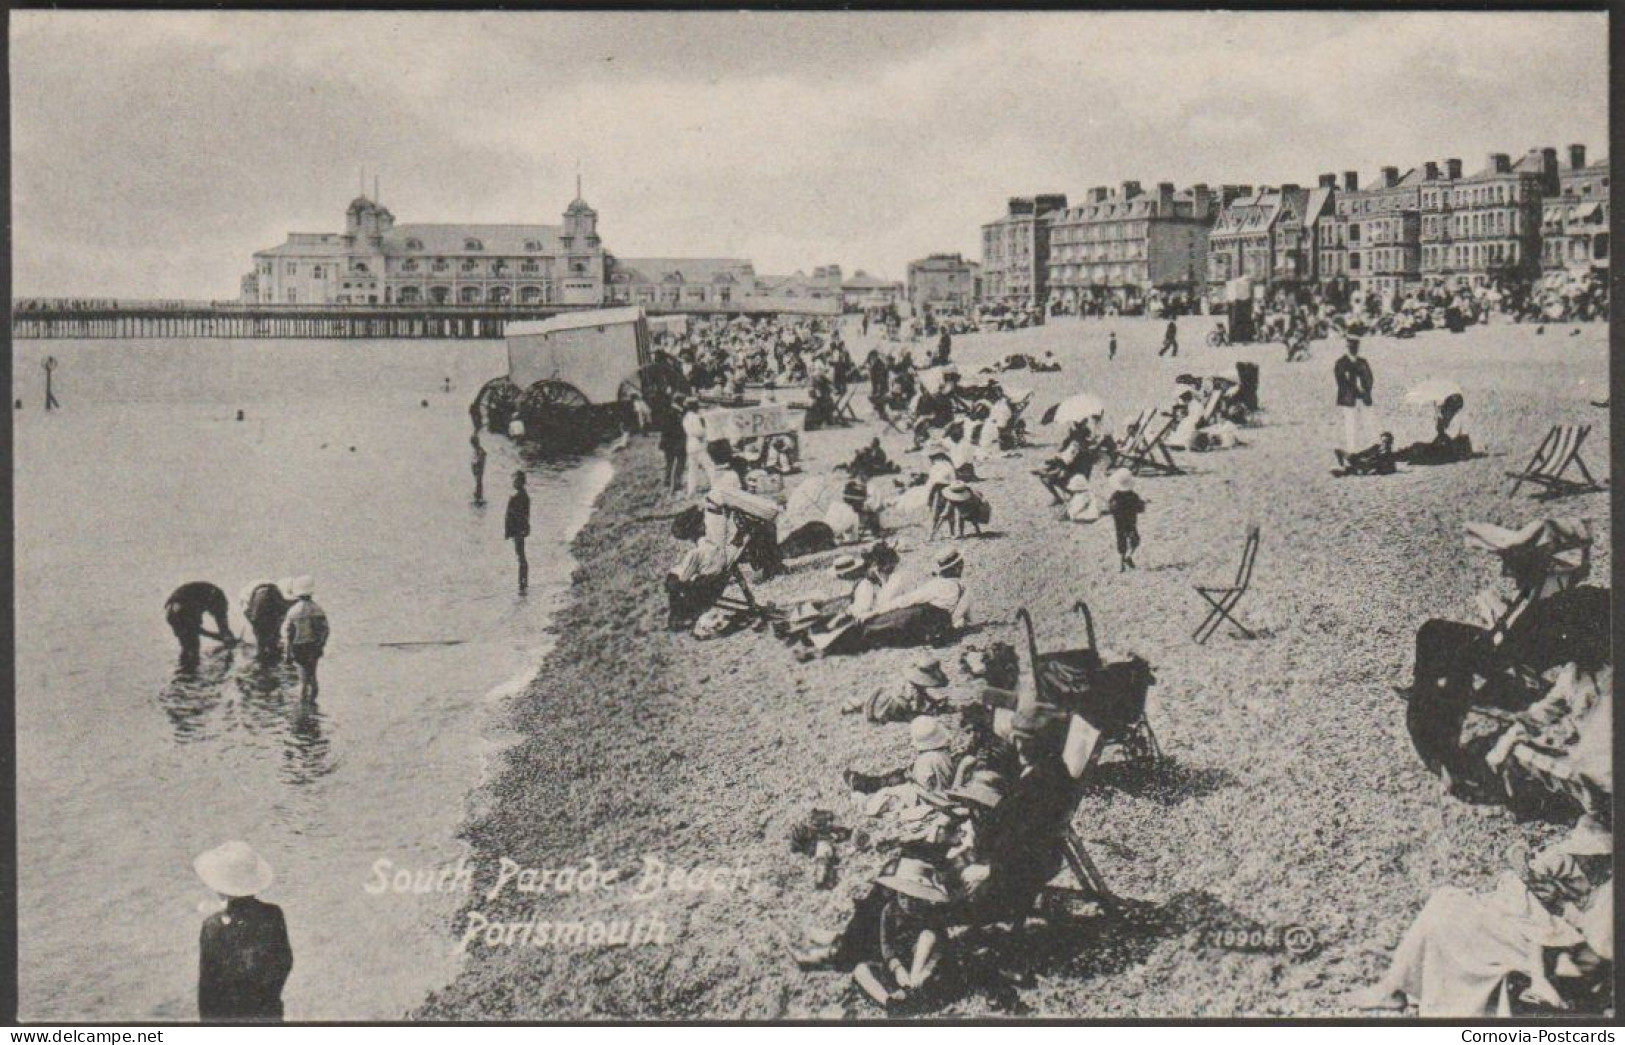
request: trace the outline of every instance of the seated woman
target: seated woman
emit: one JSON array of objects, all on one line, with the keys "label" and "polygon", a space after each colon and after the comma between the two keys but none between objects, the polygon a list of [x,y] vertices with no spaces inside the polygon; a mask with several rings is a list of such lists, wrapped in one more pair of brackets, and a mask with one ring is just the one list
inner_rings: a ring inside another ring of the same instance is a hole
[{"label": "seated woman", "polygon": [[1512,1015],[1506,982],[1510,976],[1529,983],[1524,995],[1561,1008],[1566,1002],[1552,981],[1556,972],[1582,972],[1612,958],[1612,833],[1587,816],[1564,839],[1531,858],[1515,852],[1492,893],[1480,896],[1448,885],[1435,891],[1397,946],[1389,969],[1373,987],[1352,999],[1362,1008],[1401,1010],[1415,1004],[1422,1018],[1471,1018]]},{"label": "seated woman", "polygon": [[950,535],[956,538],[964,537],[968,529],[974,529],[979,536],[982,532],[982,526],[991,521],[991,507],[986,499],[964,482],[956,482],[943,489],[941,496],[942,510],[933,521],[931,538],[935,538],[941,524],[946,522]]},{"label": "seated woman", "polygon": [[910,590],[895,590],[890,578],[881,586],[872,607],[861,614],[855,603],[851,620],[841,622],[820,646],[825,655],[852,654],[879,648],[902,648],[924,645],[940,645],[965,626],[968,616],[969,595],[963,583],[964,560],[957,550],[948,550],[938,557],[933,578]]},{"label": "seated woman", "polygon": [[1096,502],[1089,479],[1081,475],[1074,475],[1067,481],[1066,488],[1069,495],[1063,509],[1064,517],[1069,521],[1081,523],[1091,523],[1101,518],[1101,511]]},{"label": "seated woman", "polygon": [[1469,459],[1474,455],[1471,438],[1461,431],[1461,416],[1465,400],[1459,393],[1453,393],[1435,406],[1435,433],[1432,440],[1415,442],[1395,453],[1396,459],[1410,464],[1427,465],[1447,464]]},{"label": "seated woman", "polygon": [[684,630],[692,625],[705,610],[709,609],[728,584],[729,548],[706,535],[699,538],[680,558],[665,577],[665,585],[668,596],[668,629],[675,631]]}]

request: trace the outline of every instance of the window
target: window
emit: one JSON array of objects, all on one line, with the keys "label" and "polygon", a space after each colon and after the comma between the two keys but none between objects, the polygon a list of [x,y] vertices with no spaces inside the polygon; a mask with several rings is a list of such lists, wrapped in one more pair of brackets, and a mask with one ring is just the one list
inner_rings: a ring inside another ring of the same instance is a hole
[{"label": "window", "polygon": [[521,271],[527,273],[537,273],[540,269],[539,263],[532,259],[527,259],[521,263]]},{"label": "window", "polygon": [[434,260],[432,267],[434,272],[444,272],[448,270],[449,265],[445,258],[438,258]]},{"label": "window", "polygon": [[478,239],[472,237],[465,239],[464,248],[467,251],[484,251],[483,243]]},{"label": "window", "polygon": [[286,275],[297,275],[297,262],[288,262],[286,265]]},{"label": "window", "polygon": [[323,267],[320,265],[314,265],[312,269],[312,276],[316,279],[323,279]]},{"label": "window", "polygon": [[418,271],[419,265],[417,259],[407,259],[402,265],[402,270],[408,272],[414,272]]},{"label": "window", "polygon": [[460,266],[463,272],[468,273],[472,272],[476,269],[477,263],[471,259],[465,259]]},{"label": "window", "polygon": [[528,252],[538,252],[542,250],[542,245],[539,240],[531,239],[524,242],[524,250]]},{"label": "window", "polygon": [[286,299],[288,303],[297,303],[297,290],[293,288],[288,288],[286,292]]},{"label": "window", "polygon": [[415,238],[409,238],[405,245],[407,250],[412,251],[421,251],[423,248],[422,240]]}]

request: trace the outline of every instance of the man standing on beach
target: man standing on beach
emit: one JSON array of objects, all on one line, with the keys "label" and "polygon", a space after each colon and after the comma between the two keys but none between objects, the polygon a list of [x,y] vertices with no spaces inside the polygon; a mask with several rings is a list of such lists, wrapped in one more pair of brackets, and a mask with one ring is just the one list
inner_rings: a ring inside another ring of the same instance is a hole
[{"label": "man standing on beach", "polygon": [[1372,405],[1373,374],[1368,361],[1359,355],[1360,339],[1349,335],[1346,340],[1346,353],[1338,359],[1334,367],[1337,397],[1336,401],[1343,414],[1344,440],[1344,451],[1351,454],[1365,448],[1368,437],[1365,410]]},{"label": "man standing on beach", "polygon": [[1178,353],[1177,330],[1177,322],[1170,318],[1165,331],[1165,335],[1161,350],[1159,352],[1159,357],[1166,355],[1177,357]]},{"label": "man standing on beach", "polygon": [[525,542],[530,532],[530,500],[525,486],[526,480],[524,471],[515,471],[513,475],[514,492],[508,501],[505,517],[505,539],[513,540],[518,566],[518,589],[521,596],[528,590],[528,562],[526,557]]},{"label": "man standing on beach", "polygon": [[1114,359],[1117,353],[1117,338],[1114,330],[1109,334],[1108,351],[1108,356],[1109,360]]}]

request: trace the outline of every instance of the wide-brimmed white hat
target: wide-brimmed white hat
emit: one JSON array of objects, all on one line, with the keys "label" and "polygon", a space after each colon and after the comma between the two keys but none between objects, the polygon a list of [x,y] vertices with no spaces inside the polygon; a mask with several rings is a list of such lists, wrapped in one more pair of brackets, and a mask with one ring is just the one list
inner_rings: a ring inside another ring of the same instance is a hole
[{"label": "wide-brimmed white hat", "polygon": [[274,879],[273,868],[247,843],[240,840],[232,840],[198,855],[194,861],[194,869],[201,880],[213,890],[226,896],[239,897],[256,895],[268,887]]},{"label": "wide-brimmed white hat", "polygon": [[906,678],[912,684],[927,688],[940,688],[948,685],[948,680],[939,659],[927,656],[915,660],[907,671]]},{"label": "wide-brimmed white hat", "polygon": [[875,884],[907,896],[938,904],[947,903],[949,898],[946,891],[939,882],[934,867],[922,860],[911,858],[901,858],[892,874],[875,878]]},{"label": "wide-brimmed white hat", "polygon": [[1588,814],[1581,817],[1569,835],[1558,844],[1559,851],[1577,856],[1604,856],[1613,854],[1612,833],[1594,817]]},{"label": "wide-brimmed white hat", "polygon": [[1133,490],[1133,475],[1127,468],[1120,468],[1111,474],[1108,481],[1115,490]]},{"label": "wide-brimmed white hat", "polygon": [[910,737],[912,745],[917,752],[925,752],[944,749],[950,745],[951,739],[946,729],[936,717],[921,714],[910,722]]},{"label": "wide-brimmed white hat", "polygon": [[956,482],[946,487],[942,492],[942,496],[945,500],[956,503],[962,503],[970,501],[974,495],[974,491],[966,484],[962,482]]},{"label": "wide-brimmed white hat", "polygon": [[314,579],[309,575],[302,575],[286,581],[287,593],[291,598],[314,596]]}]

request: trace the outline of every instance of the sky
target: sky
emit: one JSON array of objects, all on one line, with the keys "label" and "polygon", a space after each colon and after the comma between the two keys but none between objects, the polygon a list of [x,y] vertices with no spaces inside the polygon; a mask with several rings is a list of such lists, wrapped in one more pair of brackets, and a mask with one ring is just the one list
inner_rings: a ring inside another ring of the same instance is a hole
[{"label": "sky", "polygon": [[1607,144],[1607,19],[1602,13],[878,13],[16,12],[11,15],[13,274],[16,295],[231,298],[255,251],[279,244],[288,232],[341,231],[346,204],[377,175],[383,201],[401,222],[559,223],[580,174],[606,246],[620,257],[744,257],[769,274],[833,263],[901,280],[910,259],[940,251],[979,255],[979,226],[1003,213],[1006,197],[1122,183],[1313,184],[1318,174],[1460,158],[1471,173],[1492,153],[1584,142],[1599,159]]}]

